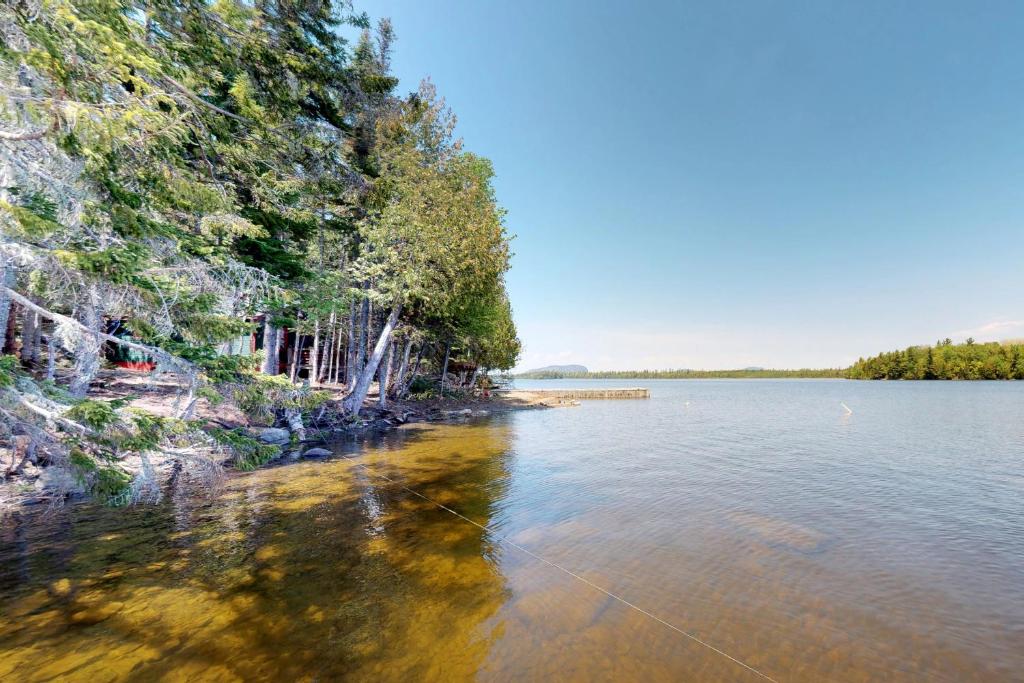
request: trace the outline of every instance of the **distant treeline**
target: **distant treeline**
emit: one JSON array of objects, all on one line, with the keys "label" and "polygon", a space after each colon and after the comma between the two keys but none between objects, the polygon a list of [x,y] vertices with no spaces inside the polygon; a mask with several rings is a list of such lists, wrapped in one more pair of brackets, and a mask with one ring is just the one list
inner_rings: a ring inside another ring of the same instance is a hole
[{"label": "distant treeline", "polygon": [[980,344],[971,339],[962,344],[953,344],[950,339],[945,339],[932,346],[913,346],[906,349],[883,353],[871,358],[861,359],[845,372],[849,379],[906,379],[917,380],[940,379],[952,380],[1001,379],[1024,379],[1024,339],[998,343],[994,342]]},{"label": "distant treeline", "polygon": [[523,379],[686,379],[745,378],[815,378],[945,380],[1000,380],[1013,379],[1024,380],[1024,340],[978,343],[971,339],[961,344],[955,344],[948,338],[938,342],[933,346],[913,346],[906,349],[882,353],[867,359],[861,358],[851,367],[844,369],[816,369],[778,370],[754,368],[731,370],[662,370],[571,372],[545,370],[525,372],[514,376]]},{"label": "distant treeline", "polygon": [[528,372],[515,375],[516,378],[527,379],[705,379],[728,378],[842,378],[846,376],[843,369],[811,369],[789,370],[755,369],[740,369],[736,370],[659,370],[570,372],[548,371]]}]

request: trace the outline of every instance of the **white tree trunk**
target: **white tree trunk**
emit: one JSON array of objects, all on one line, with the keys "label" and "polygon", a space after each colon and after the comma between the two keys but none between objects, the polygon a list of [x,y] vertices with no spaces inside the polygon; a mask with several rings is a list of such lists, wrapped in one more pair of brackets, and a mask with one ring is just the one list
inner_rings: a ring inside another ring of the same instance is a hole
[{"label": "white tree trunk", "polygon": [[332,366],[334,342],[336,333],[336,313],[332,309],[327,328],[325,345],[323,351],[323,358],[319,370],[317,381],[321,383],[329,382],[330,378],[330,371]]},{"label": "white tree trunk", "polygon": [[280,359],[282,346],[285,342],[286,332],[285,328],[275,328],[274,343],[273,355],[275,370],[274,374],[279,374],[288,368],[282,368],[281,360]]},{"label": "white tree trunk", "polygon": [[451,347],[451,342],[447,342],[445,350],[445,354],[441,374],[441,392],[443,395],[447,382],[447,371],[449,363]]},{"label": "white tree trunk", "polygon": [[379,396],[378,401],[380,408],[385,409],[388,407],[388,392],[390,373],[394,355],[394,344],[392,341],[388,346],[378,372],[379,386]]},{"label": "white tree trunk", "polygon": [[100,353],[103,343],[100,336],[102,320],[98,305],[98,296],[94,290],[89,294],[89,300],[83,303],[84,311],[83,322],[88,331],[82,331],[76,339],[74,377],[69,387],[70,394],[79,398],[86,396],[90,383],[97,373],[100,365]]},{"label": "white tree trunk", "polygon": [[290,431],[295,435],[299,441],[304,441],[306,437],[306,433],[302,417],[302,411],[297,408],[290,408],[285,411],[285,418]]},{"label": "white tree trunk", "polygon": [[358,415],[369,389],[371,382],[388,346],[392,334],[397,324],[402,308],[402,303],[395,303],[382,329],[374,349],[367,362],[360,372],[356,381],[354,389],[345,400],[343,406],[345,412],[354,416]]},{"label": "white tree trunk", "polygon": [[274,375],[278,374],[278,345],[277,340],[279,333],[277,329],[272,324],[269,312],[264,319],[264,334],[263,338],[264,356],[262,371],[265,374]]},{"label": "white tree trunk", "polygon": [[398,399],[403,386],[408,368],[413,340],[410,333],[406,341],[401,361],[393,382],[392,389],[392,396],[396,399]]},{"label": "white tree trunk", "polygon": [[289,378],[292,383],[296,383],[301,357],[301,348],[303,337],[296,327],[295,334],[295,344],[292,353],[289,372]]},{"label": "white tree trunk", "polygon": [[352,370],[353,379],[353,392],[355,389],[355,384],[364,369],[368,344],[370,319],[369,299],[364,296],[361,306],[359,338],[357,342],[356,360]]},{"label": "white tree trunk", "polygon": [[310,367],[308,375],[310,384],[318,383],[319,379],[319,363],[320,341],[320,325],[318,317],[314,323],[313,344],[310,359]]},{"label": "white tree trunk", "polygon": [[404,382],[397,392],[397,397],[399,400],[404,398],[407,394],[411,386],[412,382],[416,379],[425,351],[429,345],[423,342],[418,350],[417,357],[407,381]]},{"label": "white tree trunk", "polygon": [[56,355],[57,351],[53,332],[47,338],[47,368],[46,379],[52,382],[55,378],[55,373]]},{"label": "white tree trunk", "polygon": [[332,370],[330,382],[334,384],[339,384],[342,376],[342,346],[343,348],[341,326],[339,320],[339,330],[335,337],[334,347],[332,353]]}]

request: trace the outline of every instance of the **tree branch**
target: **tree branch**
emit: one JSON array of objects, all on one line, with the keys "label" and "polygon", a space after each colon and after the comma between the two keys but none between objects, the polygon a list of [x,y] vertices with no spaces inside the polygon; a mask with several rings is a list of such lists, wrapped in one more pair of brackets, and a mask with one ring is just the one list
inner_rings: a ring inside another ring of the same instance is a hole
[{"label": "tree branch", "polygon": [[140,351],[147,354],[164,360],[170,364],[178,366],[183,373],[191,376],[195,374],[197,370],[196,366],[190,362],[167,352],[159,348],[127,340],[105,333],[91,330],[80,322],[70,317],[47,310],[9,287],[1,287],[0,293],[4,293],[17,303],[56,323],[69,325],[80,330],[85,334],[122,346]]},{"label": "tree branch", "polygon": [[179,82],[169,76],[164,76],[165,80],[171,84],[176,89],[193,101],[206,107],[217,113],[250,125],[257,125],[256,121],[239,115],[219,107],[207,101],[191,91]]},{"label": "tree branch", "polygon": [[41,130],[19,132],[17,133],[5,131],[0,131],[0,140],[9,141],[25,141],[38,140],[42,138],[46,135],[47,131],[46,129],[39,129]]},{"label": "tree branch", "polygon": [[33,403],[17,392],[7,389],[4,394],[13,399],[17,404],[42,417],[49,422],[56,422],[81,434],[95,434],[95,431],[88,428],[63,416],[59,413],[49,411],[44,408]]}]

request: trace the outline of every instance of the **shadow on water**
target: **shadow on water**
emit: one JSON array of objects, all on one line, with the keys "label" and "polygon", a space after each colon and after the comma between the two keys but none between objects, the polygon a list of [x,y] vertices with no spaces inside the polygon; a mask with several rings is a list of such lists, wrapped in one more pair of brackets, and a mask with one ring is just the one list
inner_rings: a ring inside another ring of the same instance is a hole
[{"label": "shadow on water", "polygon": [[[213,502],[179,495],[155,507],[119,511],[88,505],[70,506],[43,520],[35,513],[10,520],[0,540],[0,678],[11,680],[163,678],[244,679],[465,679],[478,671],[501,628],[493,618],[509,595],[496,561],[499,551],[485,532],[467,523],[453,524],[451,515],[402,489],[403,484],[454,507],[479,523],[488,525],[506,492],[508,426],[490,424],[460,428],[470,431],[451,446],[432,429],[404,430],[373,443],[358,458],[364,469],[345,459],[293,464],[234,478]],[[350,456],[359,445],[340,446],[340,451]],[[385,472],[394,484],[367,473]],[[390,459],[401,456],[400,469]]]}]

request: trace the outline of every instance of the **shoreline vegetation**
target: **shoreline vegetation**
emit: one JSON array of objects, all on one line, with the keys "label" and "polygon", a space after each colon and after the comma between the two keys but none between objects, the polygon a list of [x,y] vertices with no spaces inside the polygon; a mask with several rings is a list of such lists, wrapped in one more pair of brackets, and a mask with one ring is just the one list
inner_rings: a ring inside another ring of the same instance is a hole
[{"label": "shoreline vegetation", "polygon": [[755,368],[731,370],[707,370],[569,371],[545,368],[514,374],[513,379],[551,380],[556,379],[621,379],[625,380],[696,379],[734,379],[825,378],[870,380],[1024,380],[1024,340],[1009,340],[1001,342],[978,343],[971,339],[957,345],[947,338],[931,346],[912,346],[905,349],[882,353],[870,358],[861,358],[851,367],[840,369],[810,369],[782,370]]},{"label": "shoreline vegetation", "polygon": [[[0,390],[0,485],[34,489],[55,500],[78,491],[115,506],[160,500],[166,470],[213,483],[225,467],[253,470],[318,434],[359,430],[411,402],[472,402],[487,391],[488,372],[513,368],[521,349],[505,284],[511,238],[495,194],[493,165],[455,137],[455,116],[429,79],[403,94],[390,66],[396,30],[386,18],[375,23],[346,1],[257,5],[239,0],[186,4],[130,0],[21,0],[0,5]],[[119,381],[133,371],[146,382]]]},{"label": "shoreline vegetation", "polygon": [[882,353],[867,359],[862,358],[847,370],[847,376],[851,379],[957,380],[1024,380],[1024,340],[1015,339],[998,342],[978,343],[969,338],[964,343],[955,344],[948,338],[938,342],[933,346],[913,346],[906,349]]}]

